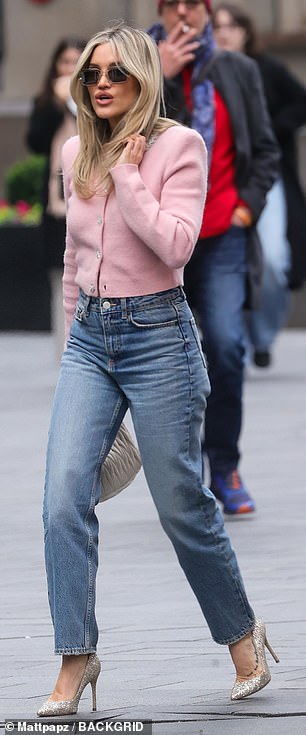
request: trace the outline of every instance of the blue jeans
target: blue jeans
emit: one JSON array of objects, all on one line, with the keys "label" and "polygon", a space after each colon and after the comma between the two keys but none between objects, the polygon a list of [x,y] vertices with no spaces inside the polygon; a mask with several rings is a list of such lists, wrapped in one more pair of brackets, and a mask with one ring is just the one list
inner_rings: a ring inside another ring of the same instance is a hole
[{"label": "blue jeans", "polygon": [[203,346],[208,362],[208,369],[211,386],[211,394],[208,400],[205,423],[205,436],[204,449],[209,461],[211,474],[220,473],[225,475],[237,468],[240,455],[238,447],[242,421],[242,393],[244,373],[245,345],[244,307],[246,286],[246,230],[233,225],[229,230],[219,236],[199,240],[191,260],[185,270],[185,286],[188,300],[192,308],[196,311],[203,339]]},{"label": "blue jeans", "polygon": [[101,466],[128,407],[131,413],[147,481],[163,527],[174,546],[178,559],[199,602],[214,638],[217,642],[225,644],[238,640],[253,628],[254,616],[247,600],[236,559],[223,524],[223,520],[212,493],[202,485],[200,433],[209,385],[205,364],[193,318],[181,287],[154,295],[110,300],[89,297],[81,293],[76,309],[67,348],[64,353],[54,401],[48,445],[44,504],[45,554],[50,607],[55,631],[55,651],[62,654],[79,654],[95,651],[98,638],[98,630],[95,615],[95,582],[98,560],[98,521],[94,510],[100,495],[99,482]]},{"label": "blue jeans", "polygon": [[263,254],[263,278],[262,301],[260,309],[250,312],[247,319],[250,342],[255,350],[265,351],[270,349],[279,331],[284,325],[289,311],[290,297],[288,286],[288,275],[291,260],[290,247],[286,237],[287,219],[286,203],[283,183],[280,178],[272,187],[267,196],[267,202],[257,224],[258,233],[262,244]]}]

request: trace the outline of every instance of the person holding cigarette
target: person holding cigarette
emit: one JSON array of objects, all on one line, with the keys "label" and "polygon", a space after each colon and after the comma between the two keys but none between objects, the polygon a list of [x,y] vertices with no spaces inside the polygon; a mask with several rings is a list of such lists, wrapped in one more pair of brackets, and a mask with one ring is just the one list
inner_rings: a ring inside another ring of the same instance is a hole
[{"label": "person holding cigarette", "polygon": [[242,403],[245,357],[244,309],[258,307],[260,302],[261,252],[255,225],[265,204],[267,193],[278,176],[279,154],[267,111],[260,77],[254,60],[232,52],[216,51],[211,20],[211,0],[158,0],[157,5],[160,18],[148,31],[158,45],[164,75],[167,115],[200,133],[207,146],[209,163],[208,192],[200,235],[192,257],[185,269],[185,288],[188,300],[197,315],[209,368],[211,391],[207,407],[203,453],[210,467],[210,488],[221,503],[226,514],[241,516],[255,512],[255,504],[237,470],[240,458],[239,441],[242,424]]}]

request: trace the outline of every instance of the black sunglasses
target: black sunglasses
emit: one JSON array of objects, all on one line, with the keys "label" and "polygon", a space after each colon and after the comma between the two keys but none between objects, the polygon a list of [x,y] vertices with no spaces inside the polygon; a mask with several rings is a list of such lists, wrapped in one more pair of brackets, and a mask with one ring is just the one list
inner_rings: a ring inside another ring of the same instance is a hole
[{"label": "black sunglasses", "polygon": [[85,86],[97,85],[104,73],[109,83],[114,84],[122,83],[126,82],[130,75],[130,73],[125,69],[121,67],[117,66],[111,66],[106,70],[102,70],[98,67],[90,67],[82,70],[79,77],[80,82]]}]

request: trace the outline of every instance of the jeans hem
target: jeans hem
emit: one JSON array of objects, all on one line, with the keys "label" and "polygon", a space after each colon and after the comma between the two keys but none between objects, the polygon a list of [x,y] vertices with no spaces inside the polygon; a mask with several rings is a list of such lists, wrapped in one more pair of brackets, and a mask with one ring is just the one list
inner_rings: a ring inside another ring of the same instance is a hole
[{"label": "jeans hem", "polygon": [[219,640],[215,637],[213,637],[213,640],[217,643],[221,645],[228,645],[228,646],[238,642],[243,639],[246,635],[254,630],[255,623],[255,619],[251,623],[249,627],[244,629],[240,634],[234,637],[227,639]]},{"label": "jeans hem", "polygon": [[69,648],[63,647],[65,648],[59,648],[54,651],[56,655],[68,655],[66,656],[75,655],[81,655],[95,653],[97,648],[93,647],[86,648],[84,647]]}]

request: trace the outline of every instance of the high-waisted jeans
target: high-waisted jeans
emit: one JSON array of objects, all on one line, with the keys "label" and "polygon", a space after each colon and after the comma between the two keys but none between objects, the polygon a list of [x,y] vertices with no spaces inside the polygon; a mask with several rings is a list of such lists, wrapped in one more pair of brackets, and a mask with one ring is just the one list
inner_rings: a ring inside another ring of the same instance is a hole
[{"label": "high-waisted jeans", "polygon": [[52,415],[48,445],[44,504],[45,554],[50,608],[55,631],[55,653],[80,654],[96,651],[98,631],[95,615],[95,583],[98,560],[98,520],[94,509],[99,500],[101,465],[114,439],[126,411],[130,409],[147,481],[163,527],[172,543],[185,574],[198,600],[215,641],[224,645],[237,641],[254,627],[254,615],[247,599],[236,560],[213,494],[202,485],[201,430],[207,397],[210,389],[205,363],[193,317],[182,290],[178,287],[155,295],[117,299],[90,298],[81,292],[66,349],[63,355]]}]

